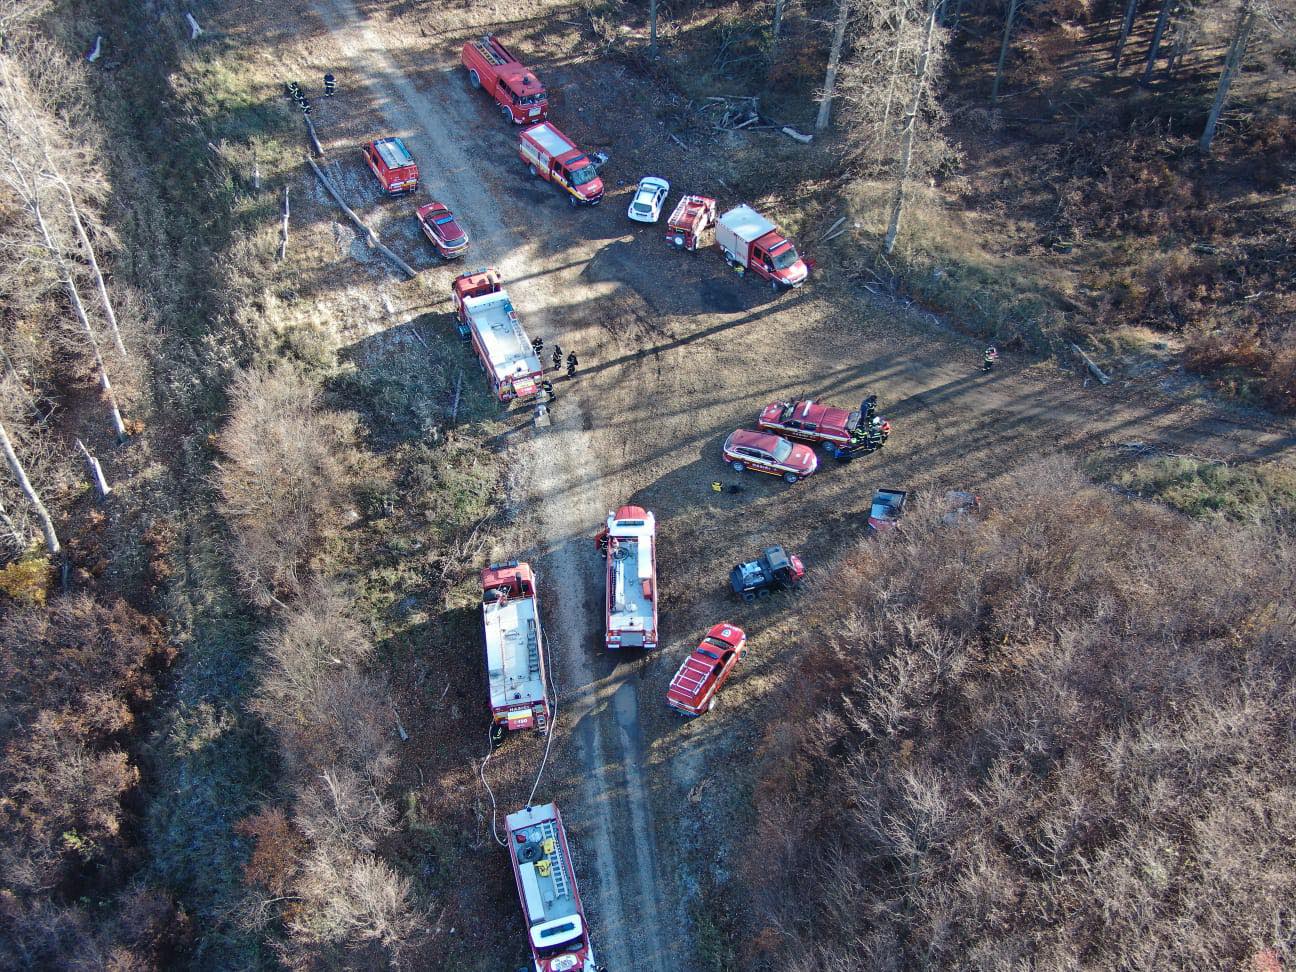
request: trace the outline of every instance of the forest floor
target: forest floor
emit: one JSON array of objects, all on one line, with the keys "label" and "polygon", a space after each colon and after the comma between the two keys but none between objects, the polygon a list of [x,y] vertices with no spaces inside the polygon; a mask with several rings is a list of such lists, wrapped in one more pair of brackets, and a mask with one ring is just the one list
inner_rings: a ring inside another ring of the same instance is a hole
[{"label": "forest floor", "polygon": [[[766,697],[787,671],[786,640],[819,624],[814,575],[833,570],[834,556],[863,534],[872,490],[889,485],[936,496],[948,489],[989,490],[1008,473],[1042,457],[1084,457],[1100,447],[1129,442],[1231,460],[1281,457],[1296,443],[1290,424],[1250,412],[1228,414],[1145,385],[1100,387],[1050,361],[1007,353],[994,373],[979,372],[980,344],[933,315],[872,295],[843,274],[825,273],[788,295],[734,276],[713,252],[685,255],[666,248],[659,227],[631,224],[622,212],[642,175],[664,175],[678,191],[710,192],[726,206],[740,202],[717,185],[738,163],[787,146],[773,133],[678,149],[662,120],[681,96],[620,62],[598,59],[569,7],[555,3],[426,5],[355,0],[294,0],[278,5],[235,5],[212,27],[256,65],[269,98],[294,78],[308,88],[330,171],[349,201],[420,274],[408,281],[364,247],[304,164],[293,182],[293,246],[317,257],[288,300],[269,300],[278,327],[310,330],[361,371],[396,348],[435,359],[471,385],[479,378],[450,321],[449,282],[461,269],[498,266],[528,332],[581,356],[577,379],[558,381],[553,426],[534,430],[524,409],[493,418],[491,443],[507,470],[500,497],[509,513],[486,558],[457,567],[462,585],[489,559],[528,559],[538,567],[547,641],[556,663],[560,705],[550,761],[534,797],[561,805],[597,951],[613,970],[707,969],[723,963],[731,904],[710,893],[737,865],[725,855],[750,810],[750,753],[779,729]],[[507,857],[490,839],[490,808],[475,775],[485,744],[484,680],[471,604],[422,605],[426,641],[407,631],[390,653],[400,715],[410,735],[398,779],[408,794],[409,839],[392,850],[433,880],[446,901],[426,963],[483,972],[522,963],[523,937]],[[456,52],[466,38],[495,30],[537,68],[552,94],[551,118],[583,146],[609,152],[604,203],[593,210],[572,210],[554,187],[529,179],[515,152],[516,135],[485,96],[469,87]],[[811,395],[849,406],[872,392],[895,430],[883,454],[845,466],[829,464],[798,486],[732,472],[720,459],[720,443],[773,400]],[[647,657],[603,653],[601,564],[591,539],[607,512],[626,502],[642,505],[658,515],[662,647]],[[750,635],[750,654],[711,717],[682,723],[662,703],[674,667],[709,625],[724,619],[741,625]],[[778,541],[806,559],[812,579],[803,595],[750,606],[731,601],[724,590],[729,566]],[[420,162],[424,184],[416,199],[380,200],[355,146],[379,135],[400,135]],[[544,742],[510,738],[485,768],[503,813],[527,801]],[[472,236],[465,265],[442,265],[419,236],[413,209],[430,197],[450,205]],[[790,199],[746,200],[811,237],[813,228]],[[318,79],[329,71],[340,80],[336,98],[320,97]],[[420,677],[400,678],[405,660]],[[478,388],[474,409],[489,408]]]}]

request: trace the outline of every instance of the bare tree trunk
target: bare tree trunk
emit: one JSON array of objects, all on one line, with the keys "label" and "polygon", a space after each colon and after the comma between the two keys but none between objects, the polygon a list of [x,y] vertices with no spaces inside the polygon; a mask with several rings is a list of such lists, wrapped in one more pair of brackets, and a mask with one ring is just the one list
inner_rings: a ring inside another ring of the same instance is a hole
[{"label": "bare tree trunk", "polygon": [[69,211],[82,246],[87,256],[94,278],[104,312],[107,319],[116,349],[124,361],[128,357],[121,335],[115,311],[107,291],[105,282],[100,269],[93,246],[83,225],[76,202],[69,185],[62,177],[55,177],[65,194]]},{"label": "bare tree trunk", "polygon": [[1143,73],[1138,82],[1142,85],[1148,85],[1159,53],[1161,43],[1171,12],[1176,0],[1163,0],[1149,48]]},{"label": "bare tree trunk", "polygon": [[785,0],[775,0],[772,27],[772,37],[771,56],[777,47],[784,13],[785,4]]},{"label": "bare tree trunk", "polygon": [[74,277],[48,227],[43,217],[38,197],[33,194],[29,202],[34,217],[43,237],[47,250],[58,266],[61,279],[77,317],[85,334],[99,374],[100,383],[110,409],[113,426],[118,442],[124,442],[128,436],[94,330],[83,303]]},{"label": "bare tree trunk", "polygon": [[1009,4],[1006,17],[1000,53],[992,86],[991,101],[992,106],[997,104],[1006,57],[1009,48],[1012,29],[1020,6],[1020,0],[1009,0]]},{"label": "bare tree trunk", "polygon": [[97,457],[91,454],[80,438],[76,438],[76,444],[85,459],[93,481],[101,498],[105,498],[113,491],[108,483],[100,462]]},{"label": "bare tree trunk", "polygon": [[1119,72],[1125,47],[1136,16],[1139,0],[1128,0],[1121,27],[1114,55],[1114,71]]},{"label": "bare tree trunk", "polygon": [[1224,67],[1220,77],[1215,98],[1199,143],[1200,150],[1204,153],[1210,152],[1221,112],[1227,100],[1231,82],[1239,69],[1243,60],[1250,33],[1253,28],[1256,18],[1255,10],[1249,0],[1242,6],[1236,31],[1225,61]]},{"label": "bare tree trunk", "polygon": [[650,59],[656,59],[658,51],[657,42],[657,0],[650,0],[649,7],[650,29],[650,38],[649,55]]},{"label": "bare tree trunk", "polygon": [[824,91],[814,129],[816,133],[822,133],[828,125],[845,32],[848,23],[851,4],[850,0],[839,0],[838,15],[834,31],[824,85]]},{"label": "bare tree trunk", "polygon": [[913,94],[905,119],[900,165],[893,201],[890,221],[884,242],[883,253],[888,256],[892,253],[900,226],[904,201],[904,193],[912,161],[913,146],[918,115],[926,81],[939,3],[935,4],[928,15],[922,49],[915,71]]},{"label": "bare tree trunk", "polygon": [[907,16],[904,0],[899,0],[896,5],[896,33],[892,66],[888,78],[888,84],[884,107],[884,111],[880,128],[879,139],[886,137],[893,100],[895,81],[899,71],[899,66],[904,37],[904,28]]},{"label": "bare tree trunk", "polygon": [[39,495],[31,483],[13,447],[12,443],[2,422],[0,422],[0,449],[4,454],[10,469],[21,489],[33,506],[43,531],[48,552],[53,557],[60,553],[61,547],[51,518]]}]

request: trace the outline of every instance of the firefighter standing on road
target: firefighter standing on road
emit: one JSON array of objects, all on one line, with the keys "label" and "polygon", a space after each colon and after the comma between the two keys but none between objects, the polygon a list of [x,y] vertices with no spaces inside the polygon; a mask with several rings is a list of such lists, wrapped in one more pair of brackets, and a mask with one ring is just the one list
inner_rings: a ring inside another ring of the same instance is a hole
[{"label": "firefighter standing on road", "polygon": [[562,353],[560,345],[555,344],[552,355],[552,366],[555,371],[560,368],[562,361]]},{"label": "firefighter standing on road", "polygon": [[566,363],[566,373],[568,379],[574,379],[578,364],[577,356],[573,351],[567,354]]},{"label": "firefighter standing on road", "polygon": [[330,98],[334,95],[336,88],[336,79],[330,72],[324,75],[323,81],[325,96]]}]

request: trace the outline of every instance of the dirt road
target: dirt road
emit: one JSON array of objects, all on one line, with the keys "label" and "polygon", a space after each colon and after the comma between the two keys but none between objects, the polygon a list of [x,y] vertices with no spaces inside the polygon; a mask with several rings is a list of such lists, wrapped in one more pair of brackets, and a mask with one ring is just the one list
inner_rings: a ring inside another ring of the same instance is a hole
[{"label": "dirt road", "polygon": [[[299,12],[321,28],[302,42],[301,62],[341,78],[340,103],[321,108],[335,117],[334,145],[340,149],[372,134],[400,134],[420,161],[427,192],[460,214],[474,239],[468,266],[499,266],[529,332],[579,352],[583,365],[576,383],[559,382],[554,426],[535,432],[519,417],[507,439],[511,504],[519,524],[507,556],[527,556],[538,566],[545,595],[544,620],[562,699],[553,758],[535,799],[558,801],[568,824],[586,908],[599,957],[615,970],[699,969],[694,930],[723,903],[705,900],[706,888],[729,872],[724,843],[743,814],[742,767],[776,716],[760,709],[761,688],[780,676],[779,650],[796,625],[814,622],[813,604],[744,606],[725,599],[721,583],[729,565],[776,539],[796,549],[818,571],[860,535],[873,487],[986,489],[1022,464],[1085,452],[1101,442],[1142,439],[1209,456],[1275,455],[1293,443],[1289,426],[1241,424],[1173,398],[1138,399],[1122,389],[1084,389],[1075,374],[1009,359],[989,377],[975,371],[980,349],[929,319],[824,286],[781,296],[732,276],[712,253],[691,258],[665,249],[657,227],[635,227],[623,217],[628,187],[647,172],[668,176],[679,191],[714,185],[705,154],[670,152],[651,108],[651,85],[628,76],[615,89],[605,83],[611,66],[555,53],[577,47],[551,15],[502,25],[512,42],[550,52],[543,70],[563,129],[589,147],[611,150],[609,198],[599,209],[572,211],[554,188],[528,179],[514,152],[515,134],[457,68],[458,44],[489,24],[470,21],[473,8],[315,0]],[[720,442],[773,399],[807,394],[849,404],[875,392],[896,429],[885,454],[846,467],[830,466],[797,487],[732,473],[718,458]],[[601,654],[602,584],[591,536],[609,509],[627,501],[646,506],[658,515],[662,648],[649,659],[615,659]],[[660,697],[679,657],[709,624],[728,618],[748,629],[752,653],[715,716],[683,724],[666,714]],[[384,319],[397,323],[408,308],[444,310],[453,267],[435,266],[413,228],[410,205],[369,202],[390,244],[425,271],[411,284],[373,267],[369,284],[334,307],[362,314],[365,301],[402,305]],[[597,90],[608,103],[590,111],[571,93]],[[527,797],[525,788],[505,796],[506,810]],[[537,0],[527,11],[554,14]]]},{"label": "dirt road", "polygon": [[[683,922],[670,904],[680,897],[664,886],[668,876],[660,872],[644,770],[643,735],[639,726],[638,684],[633,667],[597,664],[592,652],[602,635],[600,562],[588,537],[619,498],[608,494],[601,456],[593,450],[580,395],[563,392],[551,427],[518,443],[510,457],[513,502],[534,528],[534,550],[516,552],[536,562],[547,596],[546,636],[557,667],[561,706],[557,726],[555,762],[535,794],[536,803],[557,799],[566,819],[597,953],[611,969],[654,971],[680,967],[676,950],[687,945],[680,933]],[[427,137],[427,133],[466,132],[484,123],[481,104],[470,102],[461,85],[446,78],[432,95],[421,90],[387,51],[386,40],[348,0],[322,0],[314,5],[348,62],[347,77],[361,76],[373,90],[391,131],[411,132],[405,138],[426,172],[455,174],[452,207],[471,216],[475,264],[498,266],[506,281],[530,280],[510,292],[529,331],[571,348],[585,345],[585,334],[567,325],[558,312],[565,286],[541,235],[520,231],[515,218],[508,220],[490,186],[470,176],[480,163],[469,155],[464,139]],[[436,65],[443,72],[454,70],[452,62]]]}]

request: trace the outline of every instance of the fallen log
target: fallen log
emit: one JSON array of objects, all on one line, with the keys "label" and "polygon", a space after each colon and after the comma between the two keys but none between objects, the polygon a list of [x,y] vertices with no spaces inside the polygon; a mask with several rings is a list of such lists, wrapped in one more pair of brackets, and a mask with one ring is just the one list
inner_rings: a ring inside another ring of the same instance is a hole
[{"label": "fallen log", "polygon": [[79,437],[75,441],[78,448],[84,456],[92,478],[100,497],[105,498],[113,491],[108,483],[104,474],[99,460],[91,454]]},{"label": "fallen log", "polygon": [[368,247],[377,250],[396,266],[412,278],[417,277],[417,272],[383,244],[377,234],[347,205],[331,182],[312,158],[305,156],[307,161],[324,187],[353,222],[363,233]]},{"label": "fallen log", "polygon": [[325,155],[312,121],[309,115],[303,113],[303,117],[307,130],[313,153],[317,158],[321,158]]},{"label": "fallen log", "polygon": [[1088,369],[1101,384],[1106,385],[1110,383],[1111,378],[1099,368],[1097,364],[1076,344],[1072,342],[1071,347],[1084,361]]},{"label": "fallen log", "polygon": [[204,33],[204,32],[194,17],[191,12],[186,12],[185,17],[191,29],[191,40],[195,40]]},{"label": "fallen log", "polygon": [[804,134],[789,126],[785,126],[781,130],[782,133],[795,140],[803,144],[810,144],[813,140],[813,136]]},{"label": "fallen log", "polygon": [[842,216],[835,221],[820,237],[820,241],[824,239],[841,225],[846,220],[847,216]]}]

